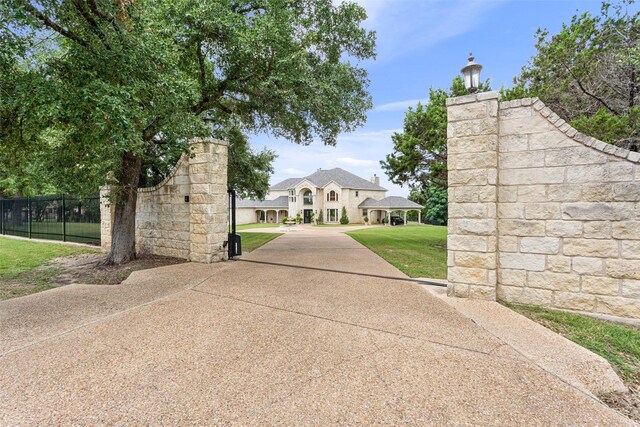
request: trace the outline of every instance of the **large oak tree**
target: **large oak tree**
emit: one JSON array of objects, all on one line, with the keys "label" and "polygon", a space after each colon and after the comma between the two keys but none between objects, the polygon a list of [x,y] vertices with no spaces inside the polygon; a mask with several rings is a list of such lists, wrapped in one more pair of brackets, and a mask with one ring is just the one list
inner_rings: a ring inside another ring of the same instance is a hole
[{"label": "large oak tree", "polygon": [[0,80],[1,150],[46,152],[50,170],[63,185],[93,189],[110,175],[115,190],[112,195],[115,211],[110,262],[122,264],[135,256],[135,218],[137,189],[145,158],[187,150],[189,138],[209,133],[202,121],[202,112],[209,111],[219,126],[234,125],[245,131],[265,131],[303,145],[317,138],[328,144],[335,144],[338,133],[352,131],[365,121],[365,111],[371,107],[367,75],[357,62],[374,56],[375,35],[360,26],[366,15],[362,8],[353,3],[333,4],[331,0],[0,0],[0,58],[12,71],[12,78]]}]

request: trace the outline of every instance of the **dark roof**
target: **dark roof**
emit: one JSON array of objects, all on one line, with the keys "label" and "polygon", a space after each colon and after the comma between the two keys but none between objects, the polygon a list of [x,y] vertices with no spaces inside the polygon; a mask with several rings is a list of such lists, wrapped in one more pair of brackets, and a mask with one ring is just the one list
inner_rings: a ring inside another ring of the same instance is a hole
[{"label": "dark roof", "polygon": [[256,201],[248,199],[244,199],[236,198],[236,207],[239,208],[288,208],[288,196],[281,196],[273,200]]},{"label": "dark roof", "polygon": [[303,178],[289,178],[274,185],[269,189],[272,190],[287,190],[296,186],[299,182],[303,180]]},{"label": "dark roof", "polygon": [[397,196],[391,196],[378,200],[370,198],[365,199],[358,207],[360,208],[381,209],[421,209],[424,207],[418,204],[403,197]]},{"label": "dark roof", "polygon": [[340,168],[336,168],[326,170],[320,169],[307,177],[301,178],[290,178],[276,184],[269,189],[274,190],[285,190],[293,188],[305,179],[309,181],[317,187],[325,187],[329,182],[333,181],[342,188],[348,188],[362,190],[373,190],[386,191],[386,189],[358,176]]}]

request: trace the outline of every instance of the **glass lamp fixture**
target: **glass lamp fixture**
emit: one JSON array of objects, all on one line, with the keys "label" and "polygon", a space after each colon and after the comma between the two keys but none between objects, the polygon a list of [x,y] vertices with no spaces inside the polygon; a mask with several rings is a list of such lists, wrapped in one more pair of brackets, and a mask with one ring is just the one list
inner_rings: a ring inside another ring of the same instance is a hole
[{"label": "glass lamp fixture", "polygon": [[483,66],[475,62],[474,63],[474,58],[471,52],[467,64],[461,70],[464,80],[465,87],[470,94],[474,93],[478,90],[480,78],[480,72]]}]

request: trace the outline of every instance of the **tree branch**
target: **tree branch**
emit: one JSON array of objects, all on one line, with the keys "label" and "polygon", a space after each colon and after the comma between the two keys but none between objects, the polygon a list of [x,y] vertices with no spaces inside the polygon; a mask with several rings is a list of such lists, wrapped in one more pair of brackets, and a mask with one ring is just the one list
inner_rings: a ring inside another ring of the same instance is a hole
[{"label": "tree branch", "polygon": [[199,69],[199,78],[201,86],[201,90],[205,88],[206,82],[206,75],[205,60],[204,55],[202,49],[202,41],[198,41],[196,48],[196,53],[198,61]]},{"label": "tree branch", "polygon": [[104,20],[110,20],[110,18],[99,10],[95,1],[96,0],[87,0],[87,3],[89,7],[93,14],[100,18]]},{"label": "tree branch", "polygon": [[89,44],[83,39],[76,34],[58,24],[45,15],[32,5],[28,3],[23,3],[26,11],[44,24],[48,28],[73,41],[87,48],[89,47]]},{"label": "tree branch", "polygon": [[620,113],[615,110],[608,105],[605,101],[596,95],[589,92],[584,87],[581,81],[577,78],[573,72],[570,67],[563,63],[563,65],[567,71],[571,76],[577,84],[581,91],[586,95],[590,97],[595,100],[601,104],[607,109],[614,114],[619,115]]}]

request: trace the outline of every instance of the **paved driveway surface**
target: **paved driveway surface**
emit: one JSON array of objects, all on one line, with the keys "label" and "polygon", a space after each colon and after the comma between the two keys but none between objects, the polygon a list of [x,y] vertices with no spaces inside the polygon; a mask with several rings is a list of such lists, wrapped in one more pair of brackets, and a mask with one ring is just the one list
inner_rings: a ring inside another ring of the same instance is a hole
[{"label": "paved driveway surface", "polygon": [[[24,298],[0,303],[0,425],[24,424],[322,425],[632,425],[630,421],[583,392],[543,370],[423,289],[377,256],[338,230],[318,229],[288,233],[238,261],[212,266],[184,264],[136,274],[121,287],[67,287]],[[86,302],[101,301],[107,308],[82,311],[82,292],[92,295]],[[50,304],[57,308],[57,315],[42,315]],[[64,300],[76,301],[65,311]]]}]

